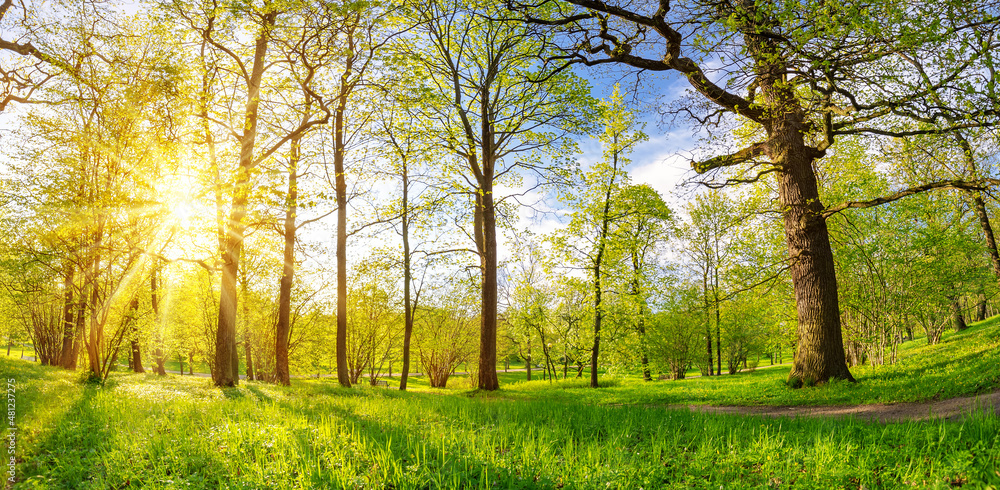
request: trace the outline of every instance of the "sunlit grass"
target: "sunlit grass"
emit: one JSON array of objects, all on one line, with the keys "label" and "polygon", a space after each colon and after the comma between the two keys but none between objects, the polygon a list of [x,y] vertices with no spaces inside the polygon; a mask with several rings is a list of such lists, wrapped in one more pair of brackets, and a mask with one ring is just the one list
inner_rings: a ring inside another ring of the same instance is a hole
[{"label": "sunlit grass", "polygon": [[900,345],[899,363],[882,366],[857,366],[851,369],[858,383],[836,382],[807,389],[791,390],[784,385],[790,370],[789,365],[762,368],[752,372],[717,377],[645,382],[638,376],[625,376],[606,381],[613,386],[600,390],[589,389],[587,381],[573,378],[551,384],[545,381],[534,381],[513,385],[503,385],[499,393],[479,395],[517,399],[539,399],[594,404],[702,404],[725,405],[806,405],[886,403],[923,401],[990,392],[1000,388],[1000,316],[975,324],[961,333],[947,332],[938,345],[930,346],[921,338]]},{"label": "sunlit grass", "polygon": [[[997,319],[964,332],[947,336],[942,346],[904,345],[904,361],[897,366],[854,370],[860,381],[792,391],[781,385],[787,366],[713,379],[648,382],[608,378],[600,390],[585,388],[587,379],[524,382],[524,372],[500,373],[505,387],[498,397],[471,391],[466,377],[457,376],[451,389],[430,389],[422,377],[411,378],[411,392],[369,387],[338,388],[334,379],[299,379],[289,388],[248,381],[233,389],[219,390],[206,378],[113,373],[105,386],[81,383],[79,374],[0,357],[0,369],[17,383],[18,488],[454,488],[717,488],[721,487],[874,488],[1000,485],[1000,419],[980,414],[960,422],[939,421],[880,424],[856,420],[776,419],[693,413],[659,406],[662,402],[738,401],[819,403],[940,397],[991,389],[990,376],[996,376]],[[964,383],[941,383],[949,378],[963,378]]]}]

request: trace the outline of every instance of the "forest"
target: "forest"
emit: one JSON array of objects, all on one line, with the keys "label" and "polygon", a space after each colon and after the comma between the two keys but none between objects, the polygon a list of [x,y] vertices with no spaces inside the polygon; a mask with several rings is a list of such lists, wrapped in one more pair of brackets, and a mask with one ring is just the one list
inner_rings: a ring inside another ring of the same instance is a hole
[{"label": "forest", "polygon": [[611,488],[874,488],[1000,486],[1000,253],[993,228],[1000,184],[1000,75],[993,56],[1000,43],[1000,5],[989,1],[783,0],[503,0],[3,0],[0,4],[0,302],[0,368],[8,385],[5,480],[12,488]]}]

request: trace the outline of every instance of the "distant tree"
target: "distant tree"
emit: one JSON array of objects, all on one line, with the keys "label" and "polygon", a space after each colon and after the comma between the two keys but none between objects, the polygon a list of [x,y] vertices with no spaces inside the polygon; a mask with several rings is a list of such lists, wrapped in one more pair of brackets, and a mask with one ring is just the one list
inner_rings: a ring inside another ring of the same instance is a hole
[{"label": "distant tree", "polygon": [[581,175],[579,185],[583,189],[574,189],[566,198],[572,211],[570,221],[566,229],[554,236],[555,246],[575,265],[587,271],[590,276],[592,298],[594,307],[593,332],[590,365],[590,386],[597,388],[602,324],[606,314],[604,300],[609,284],[608,269],[616,265],[617,259],[609,257],[614,253],[619,253],[617,229],[633,211],[623,200],[623,193],[629,184],[629,178],[625,168],[630,162],[628,155],[638,143],[646,139],[646,135],[636,129],[636,116],[625,108],[622,94],[616,86],[609,100],[601,103],[601,120],[604,132],[599,136],[604,157]]},{"label": "distant tree", "polygon": [[455,278],[452,286],[440,288],[427,293],[427,297],[418,317],[419,323],[413,334],[423,372],[428,376],[431,387],[445,387],[448,379],[459,365],[473,359],[477,352],[476,336],[474,326],[479,321],[475,298],[475,289],[470,288],[471,278]]}]

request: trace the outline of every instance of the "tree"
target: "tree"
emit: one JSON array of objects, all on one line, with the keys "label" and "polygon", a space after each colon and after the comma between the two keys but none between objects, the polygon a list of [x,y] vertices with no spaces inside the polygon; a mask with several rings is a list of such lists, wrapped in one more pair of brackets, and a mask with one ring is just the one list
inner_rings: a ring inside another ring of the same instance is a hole
[{"label": "tree", "polygon": [[638,344],[641,351],[640,361],[644,380],[651,380],[649,365],[649,355],[647,351],[646,324],[651,314],[649,304],[652,284],[658,279],[655,275],[656,265],[656,254],[660,245],[666,241],[671,223],[671,212],[657,192],[647,185],[633,185],[622,190],[621,198],[623,208],[631,210],[619,226],[618,234],[624,257],[631,267],[629,273],[625,274],[628,308],[632,313],[634,328],[639,337]]},{"label": "tree", "polygon": [[[495,390],[500,386],[495,372],[498,313],[497,238],[497,210],[510,196],[495,195],[498,184],[519,178],[518,172],[534,175],[536,181],[523,186],[533,190],[562,179],[559,158],[573,145],[566,137],[568,131],[577,131],[585,124],[578,117],[589,102],[585,82],[567,71],[550,71],[539,62],[538,54],[547,52],[550,41],[526,24],[499,19],[504,13],[489,3],[468,3],[446,0],[432,2],[418,10],[419,31],[426,36],[429,46],[415,46],[412,57],[432,88],[427,107],[437,143],[454,154],[459,162],[449,170],[461,179],[473,205],[473,238],[480,261],[481,283],[481,313],[478,386],[482,389]],[[538,153],[551,153],[552,160],[543,160]]]},{"label": "tree", "polygon": [[[710,124],[730,115],[755,126],[757,137],[750,145],[733,153],[692,163],[698,173],[717,172],[730,175],[722,185],[776,179],[798,312],[798,347],[789,380],[791,386],[837,379],[853,380],[844,356],[836,277],[826,218],[845,209],[873,206],[936,188],[980,187],[984,184],[950,180],[923,184],[882,197],[824,206],[813,164],[835,149],[836,138],[854,134],[871,134],[890,137],[943,132],[991,123],[998,107],[984,95],[994,92],[998,76],[980,77],[982,51],[968,48],[977,44],[976,31],[996,29],[991,9],[966,2],[939,2],[916,9],[895,3],[833,5],[825,2],[787,3],[778,1],[702,2],[679,6],[665,0],[650,4],[588,0],[548,0],[534,4],[509,0],[508,6],[522,13],[526,21],[561,31],[563,52],[553,60],[590,65],[614,64],[649,71],[678,73],[685,78],[704,107],[711,107],[697,119]],[[944,106],[925,104],[928,84],[946,93]],[[914,125],[913,120],[938,123],[945,114],[953,114],[957,123],[933,127]],[[711,78],[705,74],[708,61],[724,59],[724,69]],[[695,115],[690,104],[681,111]]]},{"label": "tree", "polygon": [[[209,50],[217,60],[228,62],[227,72],[232,73],[230,89],[243,97],[242,112],[228,114],[231,119],[226,121],[211,117],[212,122],[227,128],[239,147],[239,152],[228,215],[219,234],[222,260],[222,271],[213,381],[218,386],[235,386],[238,382],[238,354],[236,348],[237,278],[247,224],[245,220],[253,187],[251,176],[255,168],[289,141],[317,125],[326,123],[330,116],[326,100],[311,89],[306,89],[308,99],[323,109],[323,117],[316,119],[306,116],[290,129],[283,131],[264,145],[257,142],[262,95],[262,83],[266,69],[276,70],[280,63],[290,64],[299,61],[305,72],[291,71],[300,76],[299,83],[307,88],[321,63],[304,54],[324,51],[305,46],[299,59],[275,60],[273,45],[279,32],[277,18],[295,18],[296,7],[305,8],[293,2],[288,4],[266,0],[260,8],[244,2],[228,3],[221,9],[216,1],[199,5],[175,0],[167,7],[204,41],[202,56]],[[249,28],[229,30],[222,27],[231,23]],[[315,44],[327,42],[325,38],[307,36]],[[252,51],[240,41],[253,37]],[[210,116],[205,109],[202,118],[209,121]]]},{"label": "tree", "polygon": [[451,287],[439,287],[434,291],[427,293],[419,318],[420,324],[414,334],[415,342],[423,371],[428,377],[432,387],[445,387],[448,379],[459,365],[474,358],[476,351],[476,340],[474,326],[478,320],[474,288],[470,287],[474,282],[472,278],[450,277]]},{"label": "tree", "polygon": [[594,306],[593,331],[590,365],[590,387],[598,387],[598,372],[602,323],[606,315],[603,295],[607,288],[608,267],[616,263],[613,257],[609,260],[610,255],[617,252],[617,229],[633,211],[622,200],[623,191],[628,185],[628,176],[624,168],[631,162],[627,157],[636,144],[646,139],[645,134],[635,128],[635,116],[625,108],[622,95],[616,86],[609,100],[601,103],[601,119],[605,129],[599,138],[603,151],[603,159],[593,164],[590,170],[582,174],[580,183],[584,188],[582,192],[575,191],[568,196],[572,210],[570,222],[564,232],[555,237],[556,247],[561,250],[590,274],[591,294]]}]

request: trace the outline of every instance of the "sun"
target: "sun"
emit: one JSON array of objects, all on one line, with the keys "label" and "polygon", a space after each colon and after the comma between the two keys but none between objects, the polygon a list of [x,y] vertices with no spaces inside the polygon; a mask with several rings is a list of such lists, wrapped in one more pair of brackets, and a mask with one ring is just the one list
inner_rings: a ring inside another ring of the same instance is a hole
[{"label": "sun", "polygon": [[194,207],[190,201],[184,200],[166,203],[168,215],[168,221],[171,225],[185,230],[190,228],[195,224],[193,219],[196,215]]},{"label": "sun", "polygon": [[162,176],[155,187],[157,207],[160,222],[157,243],[154,247],[170,257],[203,258],[211,247],[211,239],[215,236],[210,230],[214,211],[200,194],[202,188],[194,172],[178,172]]}]

